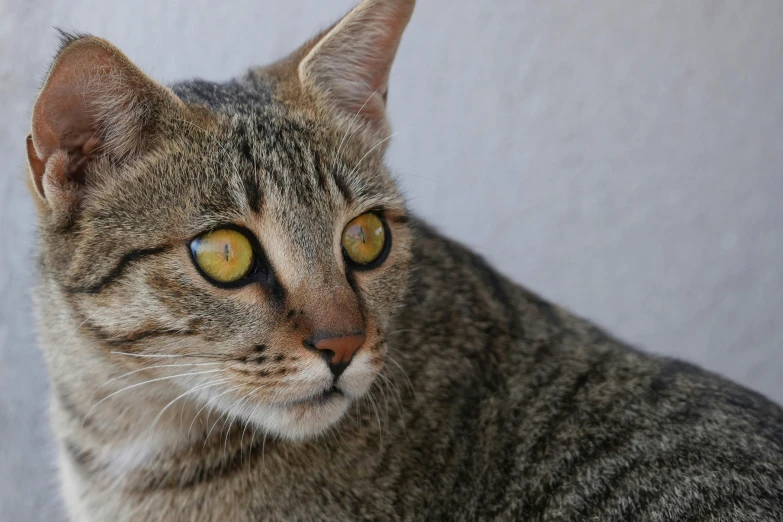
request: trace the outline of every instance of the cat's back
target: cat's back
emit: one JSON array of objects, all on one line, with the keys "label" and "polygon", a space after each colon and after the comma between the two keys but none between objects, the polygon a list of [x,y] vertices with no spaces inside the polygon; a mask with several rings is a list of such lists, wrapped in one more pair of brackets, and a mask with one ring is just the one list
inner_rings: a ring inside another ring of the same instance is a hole
[{"label": "cat's back", "polygon": [[[406,342],[423,344],[427,358],[412,351],[406,364],[428,398],[442,399],[426,406],[435,419],[428,430],[413,429],[423,447],[444,448],[439,442],[445,435],[457,441],[432,457],[450,464],[439,484],[453,501],[425,505],[446,517],[549,520],[783,520],[783,410],[764,397],[682,361],[648,355],[623,345],[592,325],[518,287],[487,266],[481,258],[417,222],[416,258],[421,265],[413,272],[410,295],[398,326]],[[437,349],[441,356],[433,361],[431,349]],[[450,512],[456,506],[469,506],[467,510]]]}]

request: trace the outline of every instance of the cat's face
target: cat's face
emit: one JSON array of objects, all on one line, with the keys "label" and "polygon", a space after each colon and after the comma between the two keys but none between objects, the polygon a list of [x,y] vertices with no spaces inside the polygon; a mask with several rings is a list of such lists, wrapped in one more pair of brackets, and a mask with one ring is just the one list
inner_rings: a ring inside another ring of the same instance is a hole
[{"label": "cat's face", "polygon": [[[389,63],[374,72],[380,79],[353,93],[324,75],[338,59],[327,51],[332,40],[346,37],[339,24],[284,62],[224,86],[200,82],[176,86],[172,92],[148,80],[109,44],[90,37],[68,42],[55,62],[36,105],[28,151],[41,214],[43,283],[52,292],[61,293],[69,309],[58,312],[53,323],[70,323],[87,345],[84,357],[98,357],[117,365],[117,373],[148,367],[149,375],[178,393],[189,394],[278,435],[295,439],[317,434],[338,420],[352,403],[367,393],[385,362],[387,325],[405,290],[411,243],[403,201],[382,163],[383,141],[388,129],[383,112]],[[347,16],[362,16],[383,3],[367,2]],[[375,42],[378,53],[394,55],[398,34],[390,46]],[[81,79],[82,86],[78,102],[72,91]],[[395,15],[407,21],[410,11],[402,9]]]}]

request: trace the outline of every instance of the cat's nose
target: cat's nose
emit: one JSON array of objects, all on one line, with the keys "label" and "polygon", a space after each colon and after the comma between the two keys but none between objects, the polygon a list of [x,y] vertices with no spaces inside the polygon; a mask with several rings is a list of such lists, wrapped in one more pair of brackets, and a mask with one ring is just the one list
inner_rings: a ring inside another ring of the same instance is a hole
[{"label": "cat's nose", "polygon": [[336,335],[328,333],[323,333],[315,336],[310,343],[314,348],[322,352],[326,358],[330,369],[336,378],[340,376],[350,362],[353,355],[364,343],[366,339],[365,332],[361,331],[346,335]]}]

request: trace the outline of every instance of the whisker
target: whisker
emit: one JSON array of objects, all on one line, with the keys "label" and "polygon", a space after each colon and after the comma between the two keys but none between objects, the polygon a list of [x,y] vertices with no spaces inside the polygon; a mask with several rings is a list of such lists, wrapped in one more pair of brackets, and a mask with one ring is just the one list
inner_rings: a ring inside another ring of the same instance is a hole
[{"label": "whisker", "polygon": [[206,445],[209,440],[210,436],[217,424],[220,420],[225,415],[228,421],[228,415],[239,402],[257,390],[253,390],[241,398],[233,402],[226,411],[220,414],[206,435],[202,449],[202,454],[206,447]]},{"label": "whisker", "polygon": [[214,401],[223,395],[224,395],[242,387],[241,385],[237,385],[229,388],[214,397],[210,399],[196,412],[189,428],[187,436],[189,440],[194,423],[202,411]]},{"label": "whisker", "polygon": [[[339,145],[334,157],[332,165],[330,171],[334,171],[335,166],[343,145],[352,127],[358,117],[367,104],[383,85],[381,85],[369,96],[360,108],[353,117],[349,124],[348,128],[345,133]],[[389,80],[392,78],[393,74],[389,76]]]},{"label": "whisker", "polygon": [[[372,153],[377,147],[381,145],[395,136],[414,129],[419,128],[426,127],[429,125],[423,124],[419,124],[417,125],[413,125],[399,131],[393,133],[380,141],[369,150],[357,163],[353,170],[350,172],[349,177],[353,176],[353,175],[358,169],[360,165],[366,157]],[[417,176],[410,174],[406,174],[415,177],[421,177],[430,181],[437,184],[437,180],[432,180],[428,178],[424,178],[423,176]],[[446,125],[445,123],[440,125]]]},{"label": "whisker", "polygon": [[378,425],[379,431],[379,451],[381,450],[383,445],[382,442],[382,427],[379,414],[378,409],[373,397],[373,393],[371,388],[369,395],[368,393],[366,396],[373,407]]},{"label": "whisker", "polygon": [[[404,420],[405,412],[404,405],[401,403],[403,402],[401,396],[397,387],[383,372],[379,372],[379,376],[386,382],[394,396],[396,395],[395,400],[400,415]],[[404,427],[404,421],[403,424]]]},{"label": "whisker", "polygon": [[[242,431],[240,442],[240,448],[244,448],[244,439],[246,431],[248,427],[252,421],[251,420],[257,410],[261,404],[257,403],[249,415],[247,420],[245,421],[245,425]],[[249,464],[252,452],[253,443],[255,439],[255,429],[248,449],[248,462]]]},{"label": "whisker", "polygon": [[125,352],[113,351],[110,354],[116,355],[120,355],[139,358],[210,358],[214,359],[227,360],[226,356],[210,354],[206,355],[200,354],[137,354]]},{"label": "whisker", "polygon": [[414,400],[418,401],[418,396],[417,398],[416,392],[409,377],[408,376],[406,371],[402,367],[391,355],[387,353],[386,356],[390,362],[392,362],[402,373],[405,378],[410,389],[414,396]]},{"label": "whisker", "polygon": [[[252,394],[266,386],[262,385],[253,390],[240,400],[240,401],[237,405],[237,409],[241,408],[242,405]],[[228,438],[230,434],[230,426],[226,433],[224,444],[224,453],[228,452],[227,451],[227,446]],[[234,425],[233,424],[238,416],[239,411],[238,411],[232,415],[229,421],[230,425]],[[241,449],[241,442],[240,444],[240,451]]]},{"label": "whisker", "polygon": [[[468,130],[457,125],[443,123],[439,124],[433,123],[426,123],[424,124],[418,124],[412,125],[400,131],[395,132],[382,140],[369,150],[359,161],[355,167],[351,172],[349,176],[352,176],[356,171],[361,163],[372,151],[383,143],[395,136],[415,129],[435,126],[440,127],[451,127],[463,130]],[[401,174],[412,177],[420,178],[431,182],[437,185],[438,181],[421,175],[402,172]]]},{"label": "whisker", "polygon": [[57,354],[51,364],[56,364],[61,354],[64,349],[66,344],[72,340],[78,333],[82,326],[88,322],[95,314],[88,314],[87,316],[76,328],[68,337],[67,339],[61,342],[60,347]]},{"label": "whisker", "polygon": [[[382,386],[381,381],[375,380],[372,384],[373,386],[377,386],[382,398],[384,399],[385,411],[385,422],[388,427],[389,421],[389,412],[388,399],[385,392],[384,388]],[[380,399],[379,401],[379,410],[380,408]]]},{"label": "whisker", "polygon": [[159,368],[176,367],[181,367],[200,366],[221,364],[217,362],[210,362],[206,363],[195,363],[177,364],[155,365],[138,369],[110,379],[96,389],[90,398],[90,403],[97,392],[104,387],[111,383],[128,376],[147,370]]},{"label": "whisker", "polygon": [[201,375],[219,372],[224,370],[218,369],[210,370],[199,372],[194,372],[163,377],[158,378],[131,385],[114,392],[105,397],[92,406],[85,415],[82,426],[83,426],[92,411],[99,405],[110,398],[115,396],[122,392],[147,384],[184,377],[197,375]]},{"label": "whisker", "polygon": [[358,169],[360,165],[367,156],[373,152],[376,148],[395,136],[401,133],[403,131],[399,131],[393,133],[377,143],[359,160],[352,171],[350,172],[349,177],[352,177]]},{"label": "whisker", "polygon": [[397,330],[391,331],[386,333],[386,337],[387,336],[400,333],[406,333],[410,332],[415,333],[419,333],[422,331],[418,329],[399,329]]},{"label": "whisker", "polygon": [[194,387],[180,395],[170,402],[163,408],[161,410],[154,420],[150,428],[148,435],[148,442],[151,438],[155,427],[157,423],[162,416],[168,408],[181,398],[194,392],[212,387],[221,384],[230,380],[230,378],[226,378],[221,380],[215,381],[205,384]]}]

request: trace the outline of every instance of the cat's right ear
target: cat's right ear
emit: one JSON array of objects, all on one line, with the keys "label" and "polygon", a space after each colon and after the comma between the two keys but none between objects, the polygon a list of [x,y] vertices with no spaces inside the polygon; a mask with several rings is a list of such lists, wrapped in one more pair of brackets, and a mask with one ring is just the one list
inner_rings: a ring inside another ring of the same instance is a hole
[{"label": "cat's right ear", "polygon": [[115,166],[143,152],[154,139],[164,113],[178,110],[183,104],[173,93],[148,77],[115,47],[106,41],[92,36],[75,37],[64,34],[62,46],[51,67],[33,108],[31,134],[27,137],[27,150],[32,186],[45,205],[62,209],[71,207],[83,196],[86,181],[85,175],[91,162],[100,157],[107,157]]}]

